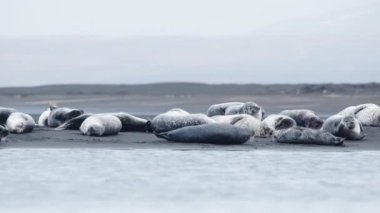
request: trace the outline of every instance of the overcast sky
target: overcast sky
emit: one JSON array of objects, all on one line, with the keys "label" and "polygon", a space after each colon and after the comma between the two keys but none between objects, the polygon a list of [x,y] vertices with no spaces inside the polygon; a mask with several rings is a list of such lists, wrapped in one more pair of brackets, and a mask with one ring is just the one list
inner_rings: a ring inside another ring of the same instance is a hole
[{"label": "overcast sky", "polygon": [[310,82],[361,82],[380,81],[380,26],[380,1],[376,0],[227,0],[194,0],[190,1],[170,0],[140,0],[136,1],[122,0],[0,0],[0,72],[8,74],[0,79],[0,85],[34,85],[60,83],[141,83],[171,81],[193,81],[217,83],[287,83]]}]

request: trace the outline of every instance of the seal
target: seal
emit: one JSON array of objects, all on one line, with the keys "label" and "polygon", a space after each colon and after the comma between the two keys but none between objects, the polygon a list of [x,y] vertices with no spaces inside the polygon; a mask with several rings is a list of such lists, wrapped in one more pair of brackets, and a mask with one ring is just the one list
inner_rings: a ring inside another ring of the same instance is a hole
[{"label": "seal", "polygon": [[84,135],[93,136],[99,136],[97,137],[104,136],[115,135],[119,133],[122,127],[122,125],[120,119],[113,115],[108,115],[105,114],[101,115],[93,115],[85,119],[81,126],[80,125],[80,130]]},{"label": "seal", "polygon": [[261,137],[268,137],[272,135],[273,133],[272,129],[264,123],[256,118],[250,115],[244,114],[240,114],[236,115],[221,115],[210,117],[213,119],[218,123],[223,123],[232,125],[250,130],[252,136]]},{"label": "seal", "polygon": [[364,135],[362,126],[359,120],[355,118],[356,117],[350,115],[346,116],[340,115],[333,115],[326,119],[323,125],[322,130],[330,133],[338,137],[341,137],[346,139],[347,140],[361,140],[366,136]]},{"label": "seal", "polygon": [[41,127],[47,127],[48,125],[48,119],[51,112],[53,110],[57,108],[56,106],[50,105],[44,112],[43,111],[39,117],[38,122],[38,126]]},{"label": "seal", "polygon": [[265,112],[264,111],[261,106],[260,106],[253,102],[245,102],[247,103],[239,102],[226,102],[228,103],[223,103],[211,105],[207,111],[207,115],[210,117],[218,115],[226,115],[243,114],[247,114],[252,116],[260,120],[262,120],[263,117]]},{"label": "seal", "polygon": [[2,141],[8,136],[9,132],[8,130],[5,126],[1,125],[0,126],[0,142]]},{"label": "seal", "polygon": [[166,140],[175,142],[194,143],[204,143],[224,145],[245,144],[251,137],[251,133],[248,129],[242,128],[227,124],[213,123],[215,124],[206,124],[195,126],[189,126],[181,128],[167,132],[156,134],[157,137],[166,139]]},{"label": "seal", "polygon": [[85,113],[83,110],[66,108],[67,107],[62,107],[54,108],[55,107],[51,108],[51,112],[48,118],[48,126],[51,127],[57,127],[62,124],[71,119],[79,116]]},{"label": "seal", "polygon": [[292,127],[294,128],[284,129],[275,132],[275,136],[274,137],[275,141],[279,143],[300,144],[305,144],[326,145],[332,145],[336,146],[343,145],[344,141],[344,138],[337,137],[328,132],[320,130],[313,129],[301,127]]},{"label": "seal", "polygon": [[182,113],[184,112],[176,110],[169,110],[168,112],[160,114],[153,118],[151,122],[148,125],[149,132],[150,131],[156,133],[166,132],[187,126],[192,126],[204,124],[215,123],[217,123],[212,119],[203,114],[190,114]]},{"label": "seal", "polygon": [[189,115],[190,113],[182,109],[178,108],[173,108],[171,109],[166,113],[170,114],[174,114],[172,115],[176,114],[185,115]]},{"label": "seal", "polygon": [[83,122],[89,117],[93,115],[92,113],[87,113],[73,118],[67,121],[56,128],[56,130],[79,130]]},{"label": "seal", "polygon": [[285,110],[280,113],[280,115],[285,115],[290,117],[296,121],[297,125],[298,126],[315,129],[319,129],[321,128],[323,124],[323,120],[316,115],[314,111],[305,109],[299,109],[297,110]]},{"label": "seal", "polygon": [[273,114],[265,118],[262,122],[268,126],[272,131],[275,131],[283,129],[291,128],[297,126],[297,124],[295,120],[290,117],[285,115]]},{"label": "seal", "polygon": [[371,103],[366,103],[368,104],[363,104],[355,106],[350,106],[338,113],[340,115],[349,115],[354,116],[360,121],[363,126],[369,126],[376,127],[380,126],[380,108],[378,105]]},{"label": "seal", "polygon": [[7,120],[11,113],[16,112],[16,110],[12,108],[10,108],[0,107],[0,125],[5,125]]},{"label": "seal", "polygon": [[[119,112],[117,113],[109,113],[95,114],[98,115],[113,115],[120,119],[122,126],[121,132],[143,132],[147,131],[147,127],[149,126],[150,121],[146,120],[147,119],[140,118],[124,112]],[[93,115],[94,114],[88,113],[87,113],[71,119],[67,121],[61,125],[56,128],[56,130],[79,130],[80,127],[84,120]]]},{"label": "seal", "polygon": [[29,115],[24,113],[18,112],[13,112],[15,113],[11,113],[7,120],[6,125],[10,133],[20,134],[25,133],[32,132],[34,128],[36,125],[34,119]]},{"label": "seal", "polygon": [[150,121],[146,120],[147,119],[140,118],[124,112],[121,112],[117,113],[112,113],[112,115],[113,115],[120,119],[122,126],[121,132],[145,132],[147,131],[149,126],[150,126]]},{"label": "seal", "polygon": [[343,116],[347,115],[356,116],[357,113],[366,108],[374,108],[379,107],[378,105],[371,103],[365,103],[367,104],[362,104],[354,106],[351,106],[347,107],[338,113],[339,115],[343,115]]}]

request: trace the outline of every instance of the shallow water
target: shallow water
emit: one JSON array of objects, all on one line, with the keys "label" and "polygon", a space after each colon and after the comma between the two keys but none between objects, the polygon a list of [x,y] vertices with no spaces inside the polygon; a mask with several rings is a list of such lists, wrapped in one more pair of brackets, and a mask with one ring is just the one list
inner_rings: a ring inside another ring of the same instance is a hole
[{"label": "shallow water", "polygon": [[148,150],[74,149],[1,149],[0,154],[0,212],[137,212],[237,212],[251,212],[255,210],[259,212],[339,212],[377,212],[380,207],[380,152],[331,152],[269,151],[196,151]]}]

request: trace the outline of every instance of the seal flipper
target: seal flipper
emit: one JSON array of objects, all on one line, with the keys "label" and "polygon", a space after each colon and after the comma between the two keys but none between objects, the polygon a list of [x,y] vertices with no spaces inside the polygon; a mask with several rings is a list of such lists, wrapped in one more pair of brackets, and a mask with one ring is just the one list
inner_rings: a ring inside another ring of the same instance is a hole
[{"label": "seal flipper", "polygon": [[244,119],[244,116],[242,115],[238,116],[237,116],[233,118],[232,119],[230,123],[232,125],[233,125],[243,119]]},{"label": "seal flipper", "polygon": [[54,104],[50,104],[49,107],[51,111],[52,111],[58,108],[58,106]]},{"label": "seal flipper", "polygon": [[92,115],[94,115],[90,113],[87,113],[71,119],[67,121],[61,125],[54,129],[57,130],[68,130],[66,129],[73,130],[79,130],[79,129],[81,125],[84,121],[86,119]]},{"label": "seal flipper", "polygon": [[9,134],[9,132],[8,128],[4,125],[0,125],[0,141],[1,141],[6,138]]},{"label": "seal flipper", "polygon": [[360,111],[361,111],[367,108],[367,106],[363,105],[365,106],[361,106],[357,108],[354,112],[355,117]]},{"label": "seal flipper", "polygon": [[346,139],[341,137],[337,137],[335,143],[332,145],[339,146],[343,145],[343,144]]}]

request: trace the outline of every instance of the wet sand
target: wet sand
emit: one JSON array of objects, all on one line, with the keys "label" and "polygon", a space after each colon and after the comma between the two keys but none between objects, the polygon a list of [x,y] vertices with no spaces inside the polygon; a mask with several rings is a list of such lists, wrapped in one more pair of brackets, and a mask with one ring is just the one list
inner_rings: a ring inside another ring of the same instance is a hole
[{"label": "wet sand", "polygon": [[170,142],[160,139],[149,133],[141,133],[131,132],[121,133],[115,136],[101,137],[92,137],[81,135],[79,131],[66,130],[61,132],[50,128],[38,128],[32,133],[17,135],[10,135],[6,140],[2,142],[1,148],[96,148],[119,149],[161,149],[184,150],[217,150],[234,151],[267,150],[288,150],[294,151],[299,150],[306,151],[359,151],[380,150],[380,133],[379,128],[370,127],[365,129],[367,136],[363,141],[346,141],[344,146],[330,146],[308,145],[281,144],[275,142],[270,138],[256,138],[252,139],[243,145],[223,145],[201,144],[192,143],[192,144]]},{"label": "wet sand", "polygon": [[[146,118],[151,118],[155,115],[166,111],[171,108],[178,107],[194,113],[205,113],[211,104],[232,101],[253,101],[263,106],[267,114],[277,113],[285,109],[292,109],[305,108],[313,110],[322,117],[326,117],[338,112],[347,106],[370,102],[380,104],[380,95],[377,87],[369,86],[316,86],[309,86],[289,85],[288,87],[281,85],[280,89],[285,94],[279,94],[270,86],[265,87],[261,85],[258,91],[249,89],[254,89],[253,85],[228,86],[221,94],[218,89],[222,86],[198,85],[170,85],[138,86],[130,88],[122,94],[120,86],[107,86],[97,92],[97,86],[83,86],[77,87],[65,86],[46,88],[8,88],[0,90],[0,105],[4,107],[12,107],[24,112],[29,113],[37,120],[40,113],[51,103],[74,108],[80,108],[92,113],[123,111]],[[158,138],[148,133],[120,133],[119,135],[99,138],[84,136],[77,131],[57,131],[47,128],[38,128],[32,133],[20,135],[10,135],[5,142],[1,142],[0,148],[98,148],[121,149],[159,149],[192,150],[258,150],[262,149],[271,150],[345,151],[368,150],[380,150],[380,128],[369,127],[365,128],[366,138],[362,141],[347,141],[343,147],[279,144],[274,142],[270,139],[256,138],[243,145],[226,146],[203,144],[188,144],[168,142]],[[307,93],[304,88],[308,88]],[[313,90],[309,88],[318,88]]]}]

